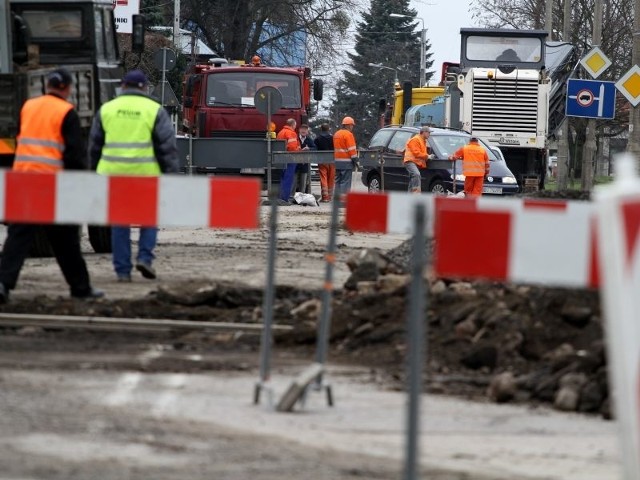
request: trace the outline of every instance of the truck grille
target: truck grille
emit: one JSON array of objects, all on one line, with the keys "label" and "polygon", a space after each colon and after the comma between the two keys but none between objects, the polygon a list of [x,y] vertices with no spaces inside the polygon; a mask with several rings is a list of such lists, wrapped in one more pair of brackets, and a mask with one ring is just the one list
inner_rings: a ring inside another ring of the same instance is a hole
[{"label": "truck grille", "polygon": [[538,81],[534,79],[501,78],[493,80],[482,78],[475,78],[473,85],[473,100],[472,129],[474,133],[485,131],[498,132],[515,132],[536,135],[537,127]]}]

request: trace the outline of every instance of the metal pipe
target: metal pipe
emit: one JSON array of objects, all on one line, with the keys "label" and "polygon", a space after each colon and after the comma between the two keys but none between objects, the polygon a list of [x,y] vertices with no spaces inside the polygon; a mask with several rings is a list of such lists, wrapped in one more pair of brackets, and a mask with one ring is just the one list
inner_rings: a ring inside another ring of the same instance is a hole
[{"label": "metal pipe", "polygon": [[[156,330],[197,329],[223,331],[235,331],[240,330],[250,333],[258,333],[263,329],[263,325],[258,323],[243,323],[199,321],[160,319],[130,318],[120,318],[85,316],[0,313],[0,326],[12,326],[20,327],[25,326],[37,326],[45,328],[70,328],[103,329],[144,330]],[[292,326],[279,325],[272,328],[285,332],[293,330]]]}]

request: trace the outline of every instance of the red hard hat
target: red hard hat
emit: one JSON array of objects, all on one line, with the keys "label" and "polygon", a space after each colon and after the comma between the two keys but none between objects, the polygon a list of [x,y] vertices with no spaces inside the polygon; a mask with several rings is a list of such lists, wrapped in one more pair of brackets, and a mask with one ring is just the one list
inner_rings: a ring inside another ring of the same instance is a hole
[{"label": "red hard hat", "polygon": [[355,122],[353,118],[349,116],[345,116],[342,121],[342,125],[355,125]]}]

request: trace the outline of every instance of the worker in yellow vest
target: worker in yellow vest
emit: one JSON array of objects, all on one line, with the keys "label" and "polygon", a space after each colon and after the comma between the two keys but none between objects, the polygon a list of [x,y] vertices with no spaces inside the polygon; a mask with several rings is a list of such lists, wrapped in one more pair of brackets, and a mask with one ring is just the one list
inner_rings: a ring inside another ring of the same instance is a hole
[{"label": "worker in yellow vest", "polygon": [[[148,83],[146,75],[141,70],[132,70],[125,75],[122,82],[122,92],[119,96],[103,105],[94,119],[91,130],[89,152],[92,164],[98,174],[109,175],[157,176],[163,173],[175,173],[179,171],[179,166],[174,128],[167,112],[157,101],[146,94]],[[130,226],[112,226],[113,265],[118,282],[130,282],[132,272]],[[135,267],[145,278],[156,279],[156,272],[152,264],[155,258],[154,251],[157,240],[157,227],[142,226],[140,230],[137,257]]]}]

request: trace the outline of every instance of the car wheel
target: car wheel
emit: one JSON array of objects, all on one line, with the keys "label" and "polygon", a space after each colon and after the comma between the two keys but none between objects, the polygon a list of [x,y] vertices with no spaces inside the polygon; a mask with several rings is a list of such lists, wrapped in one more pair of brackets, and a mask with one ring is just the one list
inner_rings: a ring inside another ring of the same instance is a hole
[{"label": "car wheel", "polygon": [[371,193],[377,193],[381,192],[381,178],[379,174],[375,173],[370,176],[368,184],[368,192]]},{"label": "car wheel", "polygon": [[448,192],[447,191],[442,181],[438,180],[434,180],[430,185],[429,188],[429,192],[439,195],[444,195]]}]

